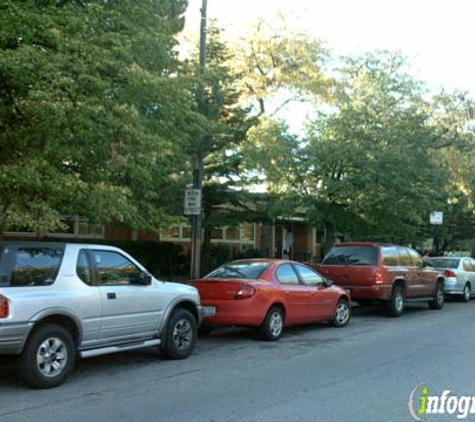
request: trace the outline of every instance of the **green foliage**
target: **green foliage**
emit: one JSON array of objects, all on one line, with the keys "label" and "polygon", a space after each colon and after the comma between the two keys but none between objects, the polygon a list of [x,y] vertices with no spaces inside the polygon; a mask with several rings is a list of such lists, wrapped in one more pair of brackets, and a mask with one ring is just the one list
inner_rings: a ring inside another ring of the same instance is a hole
[{"label": "green foliage", "polygon": [[281,19],[275,27],[260,19],[256,25],[254,33],[249,37],[238,47],[237,52],[236,68],[242,73],[241,85],[248,98],[258,103],[259,114],[264,114],[268,112],[266,105],[267,100],[279,98],[278,109],[292,101],[299,101],[316,97],[328,97],[331,84],[331,80],[325,73],[325,66],[328,56],[328,51],[319,40],[313,39],[306,33],[293,30]]},{"label": "green foliage", "polygon": [[173,36],[183,25],[184,0],[149,1],[141,0],[107,1],[5,0],[0,6],[0,181],[0,229],[24,227],[36,231],[54,230],[60,226],[59,215],[64,214],[80,214],[100,223],[123,222],[134,228],[156,230],[166,215],[164,207],[168,202],[159,189],[171,183],[184,166],[182,146],[198,128],[187,79],[180,75],[180,64],[173,49],[176,44]]},{"label": "green foliage", "polygon": [[264,174],[267,187],[288,202],[290,198],[294,206],[301,205],[307,210],[307,216],[317,224],[324,224],[329,231],[335,228],[357,238],[404,242],[416,241],[427,235],[429,212],[438,208],[445,199],[443,191],[448,176],[446,168],[440,166],[432,152],[438,147],[437,132],[431,124],[431,116],[424,98],[423,86],[405,72],[405,60],[398,55],[381,52],[354,59],[348,59],[336,76],[331,107],[310,123],[308,133],[302,138],[290,134],[284,123],[267,119],[251,133],[247,149],[250,166]]}]

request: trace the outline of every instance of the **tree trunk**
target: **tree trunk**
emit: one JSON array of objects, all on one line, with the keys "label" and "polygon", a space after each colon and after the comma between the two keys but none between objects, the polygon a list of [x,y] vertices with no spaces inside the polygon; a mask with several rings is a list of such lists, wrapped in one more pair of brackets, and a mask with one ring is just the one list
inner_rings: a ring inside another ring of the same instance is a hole
[{"label": "tree trunk", "polygon": [[201,268],[201,274],[208,274],[212,269],[210,268],[211,264],[211,228],[205,226],[204,231],[204,237],[202,247],[202,252],[201,259],[202,257]]},{"label": "tree trunk", "polygon": [[324,225],[323,247],[323,256],[324,256],[329,252],[332,247],[334,243],[334,238],[335,228],[333,223],[325,220]]}]

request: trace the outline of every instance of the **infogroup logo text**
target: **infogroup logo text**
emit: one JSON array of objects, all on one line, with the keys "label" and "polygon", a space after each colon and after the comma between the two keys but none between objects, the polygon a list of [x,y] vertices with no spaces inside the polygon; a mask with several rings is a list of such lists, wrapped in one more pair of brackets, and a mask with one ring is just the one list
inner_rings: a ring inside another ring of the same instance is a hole
[{"label": "infogroup logo text", "polygon": [[428,386],[423,384],[418,384],[411,392],[408,403],[409,411],[414,420],[420,422],[428,420],[427,415],[452,415],[460,420],[465,419],[470,415],[475,415],[475,396],[459,396],[453,395],[451,390],[445,389],[438,395],[430,395]]}]

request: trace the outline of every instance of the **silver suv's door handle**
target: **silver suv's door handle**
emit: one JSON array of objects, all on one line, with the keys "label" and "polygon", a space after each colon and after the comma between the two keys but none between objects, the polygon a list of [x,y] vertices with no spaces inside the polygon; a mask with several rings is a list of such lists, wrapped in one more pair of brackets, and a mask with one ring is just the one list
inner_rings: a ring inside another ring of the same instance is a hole
[{"label": "silver suv's door handle", "polygon": [[107,293],[107,298],[110,299],[116,299],[117,297],[116,293],[112,293],[114,292],[110,293]]}]

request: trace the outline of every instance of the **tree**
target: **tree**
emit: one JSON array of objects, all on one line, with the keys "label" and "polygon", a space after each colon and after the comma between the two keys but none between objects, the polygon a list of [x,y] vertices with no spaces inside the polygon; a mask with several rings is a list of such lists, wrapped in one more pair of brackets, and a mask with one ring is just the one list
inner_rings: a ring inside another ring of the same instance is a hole
[{"label": "tree", "polygon": [[435,132],[428,124],[429,116],[425,111],[422,86],[404,71],[405,61],[399,55],[380,52],[353,59],[348,59],[336,78],[333,101],[326,113],[321,113],[310,123],[308,132],[303,139],[289,134],[285,125],[273,123],[260,128],[264,133],[254,132],[254,144],[259,151],[253,151],[255,160],[260,161],[268,186],[275,191],[289,194],[308,210],[308,216],[317,224],[322,222],[325,227],[325,246],[327,250],[333,241],[334,230],[338,229],[356,237],[390,241],[408,242],[417,240],[427,232],[427,216],[440,199],[446,176],[444,169],[439,168],[430,153],[434,147]]},{"label": "tree", "polygon": [[[255,26],[254,33],[235,48],[237,53],[235,66],[242,75],[240,83],[247,98],[257,102],[258,113],[262,115],[271,113],[275,114],[286,105],[293,101],[312,101],[316,98],[327,96],[332,83],[325,71],[325,67],[328,56],[328,52],[321,41],[311,38],[307,33],[293,30],[286,23],[283,18],[274,26],[263,20],[259,20]],[[269,102],[273,102],[273,107],[268,107]]]},{"label": "tree", "polygon": [[434,142],[435,146],[432,154],[434,159],[447,175],[447,179],[442,192],[444,199],[438,206],[438,210],[444,212],[444,224],[440,227],[434,228],[434,253],[442,253],[444,249],[450,249],[456,247],[459,242],[472,241],[471,248],[475,248],[475,176],[473,170],[473,163],[475,159],[475,149],[474,102],[467,93],[459,92],[448,93],[444,91],[432,97],[429,104],[430,124],[435,133]]},{"label": "tree", "polygon": [[242,190],[240,173],[241,161],[241,145],[250,127],[255,123],[255,119],[251,116],[249,108],[241,105],[243,94],[239,87],[240,75],[233,70],[232,65],[234,58],[233,53],[221,39],[222,30],[213,24],[208,31],[207,64],[203,79],[198,82],[203,84],[206,99],[204,109],[205,124],[206,128],[200,139],[199,145],[200,151],[204,158],[203,203],[204,218],[203,220],[204,238],[202,258],[204,271],[209,270],[211,265],[211,234],[213,229],[229,225],[234,226],[246,219],[246,193]]},{"label": "tree", "polygon": [[162,196],[160,188],[169,185],[184,168],[183,145],[193,133],[199,130],[199,124],[192,106],[193,100],[187,79],[181,75],[181,66],[174,51],[175,43],[174,35],[182,28],[186,0],[125,0],[120,2],[92,0],[5,0],[0,6],[0,169],[0,232],[8,228],[22,228],[38,232],[54,230],[61,226],[61,214],[79,214],[101,223],[122,222],[138,229],[156,230],[166,214],[167,199]]}]

